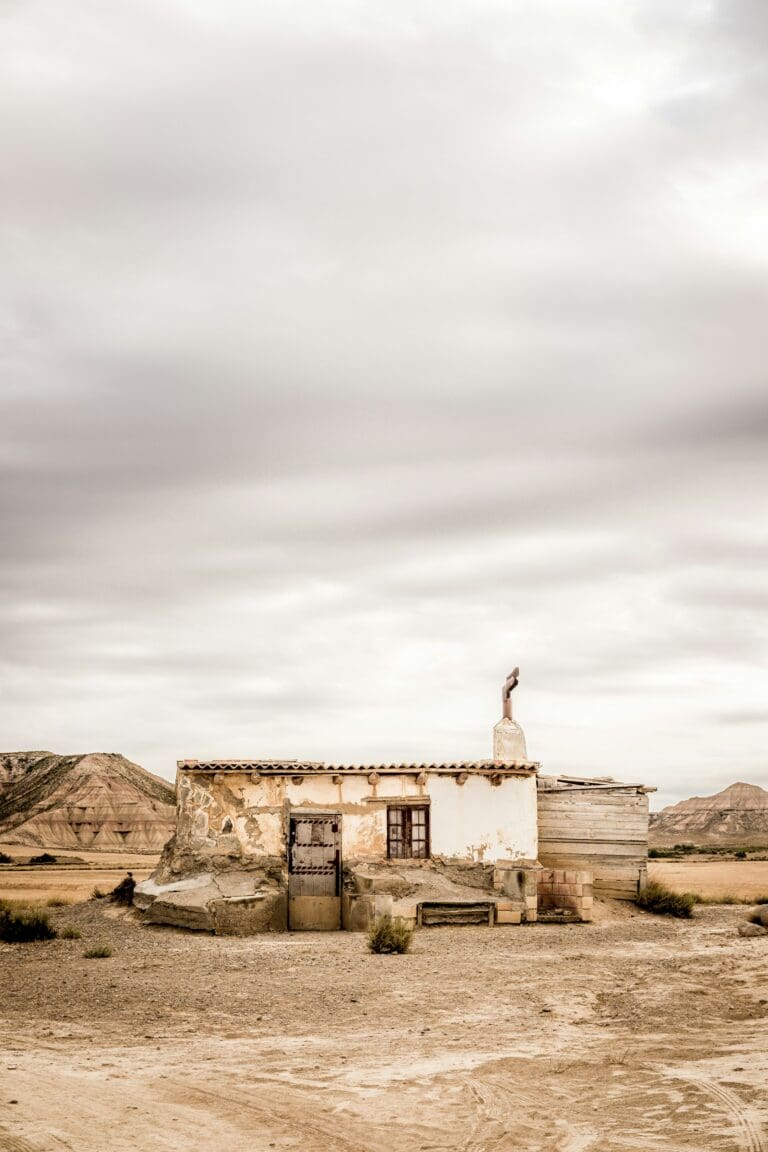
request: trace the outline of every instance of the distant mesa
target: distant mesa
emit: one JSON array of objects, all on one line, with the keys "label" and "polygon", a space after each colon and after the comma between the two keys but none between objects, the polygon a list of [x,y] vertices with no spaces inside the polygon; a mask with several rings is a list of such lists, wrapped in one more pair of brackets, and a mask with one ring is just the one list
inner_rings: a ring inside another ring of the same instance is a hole
[{"label": "distant mesa", "polygon": [[754,784],[736,783],[710,797],[694,797],[651,814],[649,840],[652,847],[667,847],[679,843],[690,843],[703,846],[748,844],[761,847],[768,845],[768,791]]},{"label": "distant mesa", "polygon": [[175,825],[175,794],[172,785],[119,755],[110,753],[62,756],[43,751],[0,753],[0,843],[50,849],[159,853],[173,832]]}]

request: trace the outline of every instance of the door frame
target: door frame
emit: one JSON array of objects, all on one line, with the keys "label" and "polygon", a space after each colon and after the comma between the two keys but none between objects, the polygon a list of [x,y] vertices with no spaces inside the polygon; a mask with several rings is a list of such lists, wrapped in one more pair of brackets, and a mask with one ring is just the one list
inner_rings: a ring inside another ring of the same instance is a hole
[{"label": "door frame", "polygon": [[[338,810],[294,807],[288,811],[287,848],[288,882],[288,929],[293,931],[310,930],[340,930],[342,923],[341,903],[342,887],[342,814]],[[337,836],[335,883],[335,896],[302,895],[291,897],[290,884],[295,821],[312,818],[334,821],[337,826]]]}]

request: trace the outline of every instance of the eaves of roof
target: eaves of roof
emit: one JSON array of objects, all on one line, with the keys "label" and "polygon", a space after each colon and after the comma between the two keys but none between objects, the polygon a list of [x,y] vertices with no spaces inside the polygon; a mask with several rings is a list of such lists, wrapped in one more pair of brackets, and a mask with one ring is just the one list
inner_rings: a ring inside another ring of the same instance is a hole
[{"label": "eaves of roof", "polygon": [[539,762],[527,761],[503,762],[490,760],[459,762],[343,765],[327,764],[322,762],[252,760],[181,760],[176,763],[179,770],[198,772],[240,772],[279,776],[314,775],[367,775],[374,773],[381,775],[395,775],[429,773],[436,774],[453,774],[464,773],[480,775],[532,775],[538,771]]}]

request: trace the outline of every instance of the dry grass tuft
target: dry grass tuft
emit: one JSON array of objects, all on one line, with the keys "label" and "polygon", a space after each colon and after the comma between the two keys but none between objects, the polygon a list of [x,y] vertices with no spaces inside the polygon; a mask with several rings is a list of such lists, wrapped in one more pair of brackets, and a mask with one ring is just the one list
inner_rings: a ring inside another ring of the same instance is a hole
[{"label": "dry grass tuft", "polygon": [[635,901],[638,906],[653,913],[661,915],[668,915],[681,918],[690,918],[693,913],[693,909],[698,897],[692,892],[678,893],[658,882],[653,881],[648,884]]},{"label": "dry grass tuft", "polygon": [[413,933],[413,928],[400,918],[393,919],[388,915],[379,918],[375,921],[368,934],[368,948],[372,953],[385,954],[402,954],[408,952],[412,941]]},{"label": "dry grass tuft", "polygon": [[5,908],[0,911],[0,940],[9,943],[19,943],[34,942],[54,939],[57,934],[44,913],[28,909],[15,912]]}]

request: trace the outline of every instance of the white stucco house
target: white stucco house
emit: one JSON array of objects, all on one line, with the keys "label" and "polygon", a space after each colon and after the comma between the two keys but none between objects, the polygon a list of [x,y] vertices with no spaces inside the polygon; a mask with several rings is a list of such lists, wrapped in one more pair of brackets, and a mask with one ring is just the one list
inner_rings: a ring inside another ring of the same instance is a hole
[{"label": "white stucco house", "polygon": [[583,866],[560,879],[544,874],[539,856],[538,763],[528,759],[523,731],[512,716],[511,693],[517,682],[516,672],[509,677],[503,691],[503,716],[494,729],[492,759],[466,762],[343,765],[304,761],[240,760],[179,760],[177,775],[177,828],[153,877],[137,887],[136,900],[151,921],[224,932],[248,933],[278,930],[364,928],[381,914],[396,914],[419,924],[469,922],[500,924],[531,922],[538,918],[541,877],[581,919],[587,918],[593,894]]}]

